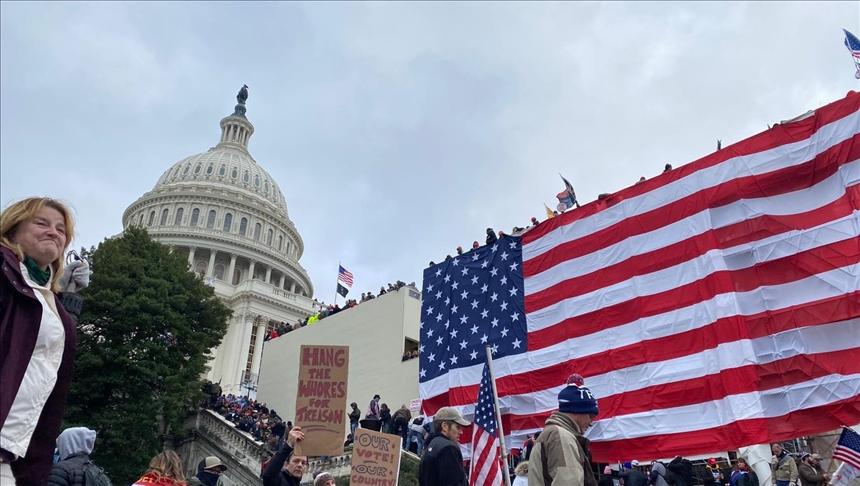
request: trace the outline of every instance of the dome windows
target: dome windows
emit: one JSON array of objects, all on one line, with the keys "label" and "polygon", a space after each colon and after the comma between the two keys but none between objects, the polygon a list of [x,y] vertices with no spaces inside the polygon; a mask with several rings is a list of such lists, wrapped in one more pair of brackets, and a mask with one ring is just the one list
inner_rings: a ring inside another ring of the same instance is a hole
[{"label": "dome windows", "polygon": [[194,174],[199,174],[202,168],[203,167],[199,164],[195,165]]},{"label": "dome windows", "polygon": [[283,237],[284,236],[280,235],[278,237],[278,251],[281,251],[283,246]]},{"label": "dome windows", "polygon": [[269,229],[267,235],[267,241],[266,243],[268,246],[272,246],[273,240],[273,230],[271,229]]},{"label": "dome windows", "polygon": [[223,176],[222,177],[226,175],[226,165],[224,165],[222,164],[219,169],[219,176]]},{"label": "dome windows", "polygon": [[260,187],[260,177],[259,175],[255,175],[254,181],[254,185],[257,187]]},{"label": "dome windows", "polygon": [[168,216],[168,210],[166,207],[162,212],[160,220],[160,226],[164,226],[167,224]]},{"label": "dome windows", "polygon": [[192,210],[190,225],[191,226],[198,226],[199,221],[200,209],[196,208]]},{"label": "dome windows", "polygon": [[230,213],[226,213],[224,219],[223,231],[225,232],[229,232],[231,231],[232,223],[232,214]]},{"label": "dome windows", "polygon": [[148,220],[147,226],[153,226],[154,220],[156,213],[153,209],[150,214]]},{"label": "dome windows", "polygon": [[208,229],[214,229],[216,217],[216,211],[211,209],[208,213],[206,225],[207,230]]},{"label": "dome windows", "polygon": [[245,236],[247,232],[247,228],[248,222],[247,218],[243,217],[240,222],[239,231],[240,236]]},{"label": "dome windows", "polygon": [[237,168],[234,167],[232,170],[231,174],[231,178],[233,179],[237,179],[238,177],[238,172]]},{"label": "dome windows", "polygon": [[211,163],[207,168],[206,170],[206,174],[209,175],[211,175],[214,171],[214,167]]},{"label": "dome windows", "polygon": [[181,225],[183,213],[184,213],[184,209],[180,207],[181,208],[178,208],[176,212],[174,221],[174,225],[178,226]]},{"label": "dome windows", "polygon": [[259,241],[261,236],[261,224],[256,222],[254,230],[254,235],[253,237],[255,241]]},{"label": "dome windows", "polygon": [[187,175],[189,172],[190,168],[190,164],[186,165],[183,171],[183,175]]},{"label": "dome windows", "polygon": [[264,184],[264,191],[268,196],[270,188],[269,183],[267,180]]}]

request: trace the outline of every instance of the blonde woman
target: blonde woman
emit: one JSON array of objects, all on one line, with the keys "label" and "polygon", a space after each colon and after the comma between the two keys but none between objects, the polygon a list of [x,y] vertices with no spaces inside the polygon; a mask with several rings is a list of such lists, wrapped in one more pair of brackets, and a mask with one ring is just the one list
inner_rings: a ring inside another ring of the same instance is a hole
[{"label": "blonde woman", "polygon": [[186,486],[186,481],[181,460],[179,456],[172,450],[168,450],[160,453],[151,460],[147,472],[139,479],[131,486]]},{"label": "blonde woman", "polygon": [[52,456],[64,411],[66,398],[71,380],[76,342],[74,321],[63,308],[56,294],[63,269],[64,254],[73,236],[73,219],[70,211],[64,204],[49,198],[33,197],[13,203],[0,213],[0,333],[0,465],[0,485],[44,484],[52,467]]},{"label": "blonde woman", "polygon": [[521,461],[517,466],[514,472],[515,476],[511,486],[528,486],[528,461]]}]

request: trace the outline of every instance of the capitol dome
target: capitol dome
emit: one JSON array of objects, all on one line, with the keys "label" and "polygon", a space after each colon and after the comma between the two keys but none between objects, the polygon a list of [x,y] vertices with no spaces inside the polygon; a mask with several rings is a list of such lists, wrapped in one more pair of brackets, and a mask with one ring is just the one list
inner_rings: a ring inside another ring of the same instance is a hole
[{"label": "capitol dome", "polygon": [[288,214],[286,200],[278,184],[255,160],[248,149],[248,142],[255,129],[246,116],[247,87],[242,87],[233,113],[220,121],[221,137],[217,145],[202,153],[185,157],[165,171],[152,189],[129,206],[123,214],[123,228],[134,225],[146,228],[152,238],[187,256],[190,269],[200,275],[233,312],[228,331],[211,364],[210,380],[221,381],[224,392],[235,393],[257,379],[263,337],[274,327],[294,324],[314,312],[313,288],[310,278],[299,262],[304,250],[303,240]]}]

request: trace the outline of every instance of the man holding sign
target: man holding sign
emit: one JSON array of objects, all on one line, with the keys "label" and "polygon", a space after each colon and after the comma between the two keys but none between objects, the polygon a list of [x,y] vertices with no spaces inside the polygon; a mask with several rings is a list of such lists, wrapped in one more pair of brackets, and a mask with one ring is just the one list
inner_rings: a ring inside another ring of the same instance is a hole
[{"label": "man holding sign", "polygon": [[308,467],[308,460],[307,456],[295,455],[293,453],[296,445],[306,437],[299,426],[294,426],[290,432],[282,448],[270,461],[262,475],[263,482],[263,486],[299,486],[302,478]]}]

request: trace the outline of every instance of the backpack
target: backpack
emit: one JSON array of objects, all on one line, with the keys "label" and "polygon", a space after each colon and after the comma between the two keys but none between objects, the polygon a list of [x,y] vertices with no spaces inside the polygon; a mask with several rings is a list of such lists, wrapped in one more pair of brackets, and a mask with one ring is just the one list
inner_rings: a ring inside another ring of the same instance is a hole
[{"label": "backpack", "polygon": [[113,486],[109,478],[108,478],[103,469],[90,461],[88,461],[83,465],[84,481],[85,486]]}]

